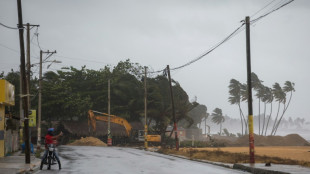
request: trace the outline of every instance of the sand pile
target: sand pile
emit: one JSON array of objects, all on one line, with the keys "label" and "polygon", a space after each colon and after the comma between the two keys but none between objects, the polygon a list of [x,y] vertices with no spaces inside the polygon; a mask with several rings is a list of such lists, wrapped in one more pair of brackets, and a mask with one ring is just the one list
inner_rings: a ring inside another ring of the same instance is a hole
[{"label": "sand pile", "polygon": [[97,138],[93,137],[84,137],[86,138],[81,137],[81,139],[77,140],[72,143],[68,144],[70,145],[81,146],[106,146],[108,145]]},{"label": "sand pile", "polygon": [[[291,135],[283,136],[264,136],[254,135],[255,145],[256,146],[309,146],[310,144],[310,143],[297,134],[289,134]],[[234,142],[230,145],[235,146],[248,146],[249,140],[249,139],[248,135],[236,139],[238,140]]]}]

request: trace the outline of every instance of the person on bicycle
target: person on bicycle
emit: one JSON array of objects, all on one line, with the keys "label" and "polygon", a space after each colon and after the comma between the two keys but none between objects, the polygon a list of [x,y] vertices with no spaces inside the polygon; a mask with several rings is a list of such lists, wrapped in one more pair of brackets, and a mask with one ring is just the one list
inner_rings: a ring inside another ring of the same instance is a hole
[{"label": "person on bicycle", "polygon": [[[54,130],[55,132],[54,128],[49,128],[46,136],[45,137],[45,150],[42,160],[44,160],[48,153],[48,145],[51,144],[57,144],[57,139],[64,134],[61,131],[59,135],[54,136]],[[57,153],[55,152],[54,151],[55,158],[56,156],[57,161],[60,161]]]}]

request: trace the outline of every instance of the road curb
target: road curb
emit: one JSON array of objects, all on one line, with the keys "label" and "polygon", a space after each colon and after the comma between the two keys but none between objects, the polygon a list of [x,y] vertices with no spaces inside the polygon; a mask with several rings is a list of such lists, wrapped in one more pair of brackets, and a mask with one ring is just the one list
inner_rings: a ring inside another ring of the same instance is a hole
[{"label": "road curb", "polygon": [[234,164],[233,167],[233,169],[237,169],[249,172],[256,174],[290,174],[290,173],[278,171],[269,170],[263,169],[247,166],[245,166],[241,164]]},{"label": "road curb", "polygon": [[184,159],[194,161],[205,163],[214,165],[227,168],[233,169],[233,165],[232,165],[221,163],[214,162],[206,160],[195,159],[183,156],[170,154],[164,154],[167,155],[175,157]]},{"label": "road curb", "polygon": [[[178,155],[170,154],[165,154],[166,155],[172,156],[175,157],[189,160],[194,161],[211,164],[214,165],[218,166],[232,169],[236,170],[240,170],[248,172],[255,174],[290,174],[290,173],[278,171],[264,169],[247,166],[240,164],[230,164],[221,163],[205,160],[194,159],[187,157]],[[156,152],[162,154],[164,154],[165,153]]]},{"label": "road curb", "polygon": [[20,169],[19,172],[18,170],[16,174],[32,174],[38,171],[39,171],[40,163],[40,161],[39,161],[34,164],[30,164],[30,165],[29,167],[25,169]]}]

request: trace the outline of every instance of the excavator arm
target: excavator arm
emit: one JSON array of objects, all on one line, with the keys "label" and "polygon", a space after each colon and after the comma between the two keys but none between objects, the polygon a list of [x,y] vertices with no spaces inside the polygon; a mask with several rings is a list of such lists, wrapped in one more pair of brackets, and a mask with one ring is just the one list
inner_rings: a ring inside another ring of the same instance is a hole
[{"label": "excavator arm", "polygon": [[[100,121],[108,122],[109,117],[108,117],[109,115],[105,113],[99,113],[102,115],[95,115],[93,111],[91,110],[89,110],[88,113],[88,124],[89,128],[91,126],[93,130],[93,132],[96,132],[96,122],[97,120]],[[110,115],[110,122],[124,126],[125,130],[126,128],[126,132],[128,136],[129,138],[131,133],[132,127],[128,121],[120,117],[114,115]]]}]

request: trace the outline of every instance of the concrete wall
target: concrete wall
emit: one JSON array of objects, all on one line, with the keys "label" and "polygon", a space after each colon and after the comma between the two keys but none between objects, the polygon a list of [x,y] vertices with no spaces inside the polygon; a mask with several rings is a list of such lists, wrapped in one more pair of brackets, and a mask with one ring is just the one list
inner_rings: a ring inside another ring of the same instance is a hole
[{"label": "concrete wall", "polygon": [[6,154],[18,151],[19,147],[18,131],[14,130],[16,131],[9,130],[7,131],[5,131],[5,139],[4,137],[5,143],[5,154]]}]

